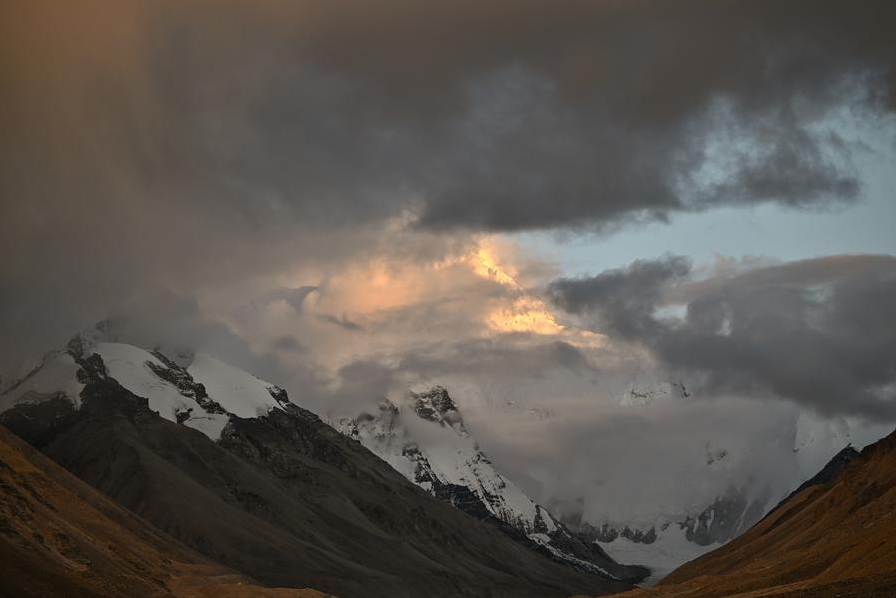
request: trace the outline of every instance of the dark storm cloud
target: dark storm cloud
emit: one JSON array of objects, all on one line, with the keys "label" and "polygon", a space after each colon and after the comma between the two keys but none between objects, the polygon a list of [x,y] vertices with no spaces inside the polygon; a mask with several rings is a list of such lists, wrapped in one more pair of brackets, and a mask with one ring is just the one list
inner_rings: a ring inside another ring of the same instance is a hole
[{"label": "dark storm cloud", "polygon": [[[895,106],[892,30],[896,7],[891,1],[608,1],[351,2],[90,0],[76,4],[39,0],[2,4],[0,21],[0,290],[0,335],[20,339],[63,335],[103,315],[107,306],[153,283],[192,292],[195,287],[272,272],[300,259],[324,261],[369,250],[369,237],[359,233],[396,216],[430,229],[516,230],[542,228],[600,229],[640,220],[664,219],[676,211],[768,201],[804,208],[853,201],[860,189],[848,144],[818,125],[843,106],[867,115],[887,112]],[[726,151],[723,176],[714,176],[717,152],[706,147],[717,138],[735,137],[741,144]]]},{"label": "dark storm cloud", "polygon": [[[60,158],[87,170],[74,174],[77,194],[100,193],[85,209],[132,190],[152,193],[155,202],[185,202],[213,212],[218,225],[269,227],[276,223],[364,221],[416,205],[426,226],[507,229],[602,225],[632,217],[664,217],[669,211],[769,200],[797,206],[853,198],[859,189],[847,155],[836,154],[837,140],[811,127],[838,105],[891,107],[895,51],[890,29],[896,10],[888,1],[742,1],[510,2],[503,0],[436,4],[390,0],[379,2],[192,2],[93,2],[94,13],[73,18],[24,9],[5,20],[24,31],[11,37],[4,68],[12,87],[5,95],[14,143],[3,143],[7,160],[27,145],[29,162],[41,148],[57,150],[22,171],[61,177]],[[720,128],[735,127],[755,144],[724,181],[690,187],[690,178],[708,159],[702,144]],[[35,74],[53,78],[40,86],[27,79]],[[60,180],[37,182],[58,189]],[[49,42],[34,41],[46,31]]]},{"label": "dark storm cloud", "polygon": [[[868,416],[893,415],[896,411],[896,319],[896,258],[885,256],[835,256],[761,268],[732,276],[720,275],[698,283],[670,285],[687,271],[680,260],[669,257],[654,263],[638,262],[627,269],[608,272],[589,279],[555,281],[550,288],[555,303],[571,312],[594,316],[594,327],[648,346],[668,369],[696,378],[707,392],[737,392],[794,399],[826,413],[856,413]],[[686,302],[686,316],[676,320],[658,318],[655,312],[672,298]]]},{"label": "dark storm cloud", "polygon": [[606,333],[625,338],[640,338],[653,335],[661,324],[652,317],[665,288],[690,272],[690,263],[685,257],[669,256],[656,261],[640,260],[624,269],[609,270],[591,278],[555,280],[549,287],[549,296],[556,305],[571,313],[577,314],[596,312]]},{"label": "dark storm cloud", "polygon": [[[769,200],[796,206],[851,200],[860,189],[847,154],[837,138],[811,128],[829,109],[843,104],[884,106],[890,101],[894,47],[885,21],[895,13],[891,2],[790,2],[688,2],[633,2],[584,3],[453,3],[440,7],[410,3],[378,3],[352,25],[331,16],[322,22],[347,34],[321,46],[306,39],[320,63],[352,78],[364,89],[364,108],[392,126],[393,150],[422,141],[430,148],[415,156],[416,173],[401,176],[422,199],[422,224],[434,227],[464,226],[505,230],[559,226],[595,227],[634,217],[662,218],[672,211]],[[710,183],[693,176],[714,157],[705,153],[703,142],[730,128],[753,146],[732,156],[735,163],[725,180]],[[399,134],[409,126],[424,137]]]}]

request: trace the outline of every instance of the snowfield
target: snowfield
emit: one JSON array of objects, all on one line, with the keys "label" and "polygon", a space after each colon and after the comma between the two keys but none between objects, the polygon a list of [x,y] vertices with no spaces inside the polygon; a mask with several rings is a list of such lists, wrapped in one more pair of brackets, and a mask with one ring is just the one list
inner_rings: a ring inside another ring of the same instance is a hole
[{"label": "snowfield", "polygon": [[[275,394],[286,400],[284,395],[276,386],[205,354],[197,354],[186,372],[196,382],[204,386],[210,400],[218,405],[220,409],[204,408],[197,399],[195,391],[189,387],[181,388],[158,374],[172,370],[167,364],[150,352],[130,344],[107,342],[86,345],[85,354],[97,354],[102,359],[107,375],[133,394],[147,400],[149,408],[170,421],[183,424],[197,430],[213,440],[218,440],[231,417],[252,418],[262,416],[282,406]],[[5,390],[0,397],[0,413],[20,403],[42,401],[62,393],[76,408],[80,408],[80,394],[84,387],[76,377],[80,367],[70,353],[55,351],[47,354],[40,365],[20,382]]]},{"label": "snowfield", "polygon": [[61,392],[74,404],[76,408],[80,406],[80,394],[84,386],[77,379],[77,372],[79,367],[73,358],[68,353],[58,352],[51,352],[45,356],[41,364],[27,377],[19,383],[8,389],[4,390],[0,398],[0,412],[4,411],[21,402],[31,402],[45,399],[47,395]]},{"label": "snowfield", "polygon": [[230,413],[242,418],[252,418],[266,415],[272,409],[281,408],[281,404],[273,397],[271,390],[276,390],[276,386],[205,354],[197,353],[187,370],[195,381],[204,385],[209,397]]}]

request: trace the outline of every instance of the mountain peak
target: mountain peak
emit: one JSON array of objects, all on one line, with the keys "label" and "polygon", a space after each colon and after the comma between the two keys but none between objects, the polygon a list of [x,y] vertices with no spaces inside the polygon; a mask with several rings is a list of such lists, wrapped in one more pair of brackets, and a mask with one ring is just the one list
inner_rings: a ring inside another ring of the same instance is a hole
[{"label": "mountain peak", "polygon": [[458,407],[445,388],[438,385],[425,390],[406,392],[404,403],[399,407],[387,400],[381,401],[378,414],[363,413],[352,419],[344,419],[336,423],[337,428],[376,454],[409,480],[435,496],[479,519],[492,521],[514,538],[555,560],[575,569],[615,579],[637,580],[647,576],[647,570],[641,567],[620,565],[605,554],[599,546],[579,538],[498,471],[465,428]]},{"label": "mountain peak", "polygon": [[255,418],[291,404],[285,390],[203,353],[193,355],[188,366],[184,366],[157,350],[149,351],[130,344],[106,341],[89,333],[75,335],[68,343],[65,351],[49,352],[37,367],[21,380],[3,391],[0,397],[0,411],[21,403],[37,403],[54,398],[64,398],[77,410],[80,405],[80,394],[89,381],[112,381],[136,396],[146,400],[149,408],[168,420],[195,428],[213,440],[217,440],[233,415],[242,418]]},{"label": "mountain peak", "polygon": [[449,426],[462,435],[467,434],[462,417],[455,403],[445,388],[437,385],[426,391],[418,392],[408,391],[407,398],[415,413],[422,419]]},{"label": "mountain peak", "polygon": [[[371,591],[396,598],[482,596],[481,588],[500,587],[503,595],[536,598],[550,593],[574,594],[589,590],[625,590],[631,586],[618,580],[632,570],[607,562],[608,574],[598,567],[560,567],[547,548],[524,546],[502,532],[502,525],[492,519],[485,525],[422,492],[368,450],[348,440],[309,411],[291,403],[278,388],[200,352],[186,369],[162,355],[121,343],[76,341],[70,351],[58,351],[17,387],[0,398],[0,422],[90,484],[189,547],[266,585],[290,586],[312,580],[325,590],[347,598],[369,596]],[[396,426],[402,416],[456,442],[457,448],[473,444],[448,428],[422,420],[405,409],[396,418]],[[119,549],[110,541],[82,544],[91,563],[104,564],[103,555]],[[107,593],[111,597],[147,594],[136,590]],[[437,411],[450,413],[447,403],[434,396]],[[49,540],[69,543],[62,534],[50,533]],[[0,552],[9,553],[0,533]],[[387,404],[383,414],[395,414]]]}]

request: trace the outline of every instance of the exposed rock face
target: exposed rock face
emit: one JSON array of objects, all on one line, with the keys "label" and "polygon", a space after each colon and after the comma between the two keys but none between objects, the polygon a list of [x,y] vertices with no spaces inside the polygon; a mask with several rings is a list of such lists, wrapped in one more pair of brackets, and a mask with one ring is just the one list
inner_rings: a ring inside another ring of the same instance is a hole
[{"label": "exposed rock face", "polygon": [[[605,523],[600,526],[591,526],[587,524],[583,524],[580,519],[574,523],[569,521],[569,525],[584,537],[593,542],[595,541],[608,543],[616,540],[621,537],[637,543],[650,544],[656,541],[657,536],[655,527],[652,527],[645,531],[630,528],[629,526],[625,526],[620,530]],[[565,519],[563,523],[568,523]]]},{"label": "exposed rock face", "polygon": [[[220,383],[200,385],[182,366],[147,352],[136,365],[126,361],[135,354],[132,348],[109,348],[131,388],[146,388],[147,396],[140,396],[114,377],[101,356],[82,343],[74,343],[68,354],[78,365],[77,377],[83,385],[77,403],[66,393],[36,396],[17,402],[0,415],[0,420],[64,467],[170,535],[208,557],[269,585],[316,588],[347,598],[385,595],[397,597],[534,597],[617,592],[631,587],[583,567],[578,572],[544,557],[556,558],[551,549],[528,538],[524,543],[509,537],[504,523],[491,516],[478,521],[416,487],[365,448],[347,438],[267,385],[256,388],[258,379],[244,380],[232,388],[254,388],[267,410],[256,417],[239,417],[229,410],[234,398],[207,390]],[[194,424],[219,409],[225,412],[217,443]],[[452,409],[446,401],[436,396],[420,404],[449,425]],[[189,418],[177,424],[182,409],[193,409]],[[171,410],[160,417],[152,405]]]},{"label": "exposed rock face", "polygon": [[480,520],[485,520],[494,516],[481,498],[468,486],[443,481],[437,476],[433,474],[433,469],[427,458],[416,445],[408,445],[403,450],[403,454],[410,460],[416,463],[412,481],[420,486],[429,488],[431,493],[436,497],[467,513]]},{"label": "exposed rock face", "polygon": [[152,355],[164,365],[160,366],[152,362],[146,362],[147,367],[158,377],[169,382],[177,388],[183,396],[194,399],[206,413],[226,414],[225,410],[217,403],[209,398],[204,385],[195,381],[186,368],[182,367],[158,351],[153,351]]},{"label": "exposed rock face", "polygon": [[447,390],[440,386],[436,386],[428,391],[417,393],[408,393],[415,413],[422,419],[447,425],[453,428],[461,434],[468,434],[456,405],[449,395]]},{"label": "exposed rock face", "polygon": [[620,399],[620,404],[633,407],[646,407],[655,403],[673,400],[680,400],[685,399],[691,396],[690,392],[686,387],[682,381],[674,382],[657,383],[644,386],[637,386],[633,385],[624,393]]},{"label": "exposed rock face", "polygon": [[610,543],[623,538],[635,543],[653,544],[663,532],[671,526],[676,526],[683,531],[688,541],[700,546],[707,546],[728,541],[741,533],[757,522],[763,515],[767,501],[761,500],[748,501],[742,493],[732,489],[724,496],[719,497],[697,514],[664,521],[660,524],[659,531],[655,525],[641,529],[627,525],[617,526],[606,523],[596,526],[583,522],[580,516],[564,517],[563,522],[581,536],[592,541]]},{"label": "exposed rock face", "polygon": [[357,440],[381,457],[410,480],[433,495],[481,520],[493,519],[512,537],[527,545],[536,545],[544,554],[575,569],[636,581],[648,575],[646,568],[623,566],[615,562],[595,543],[574,533],[550,514],[548,510],[532,501],[521,490],[499,473],[468,432],[458,407],[445,388],[437,386],[423,392],[408,392],[401,406],[384,399],[375,414],[364,413],[355,418],[340,421],[335,426],[348,436]]},{"label": "exposed rock face", "polygon": [[679,524],[685,531],[686,538],[690,541],[702,546],[707,546],[714,543],[723,543],[735,537],[747,529],[762,517],[765,507],[765,501],[753,501],[749,503],[740,492],[730,492],[727,496],[718,498],[698,515],[694,517],[689,517]]}]

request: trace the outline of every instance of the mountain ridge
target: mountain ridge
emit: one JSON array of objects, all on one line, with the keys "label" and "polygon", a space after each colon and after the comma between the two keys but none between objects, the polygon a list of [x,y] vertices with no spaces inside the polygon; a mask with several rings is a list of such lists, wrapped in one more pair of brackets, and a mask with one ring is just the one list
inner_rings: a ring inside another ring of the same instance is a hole
[{"label": "mountain ridge", "polygon": [[511,481],[498,471],[466,429],[459,409],[446,388],[437,385],[419,392],[408,391],[399,405],[385,398],[380,402],[377,413],[364,412],[353,418],[343,418],[335,423],[335,427],[379,456],[412,482],[439,498],[480,519],[495,518],[517,532],[507,530],[516,540],[538,544],[547,555],[574,568],[638,582],[649,574],[645,567],[619,565],[596,544],[578,536],[545,508],[531,499]]},{"label": "mountain ridge", "polygon": [[896,525],[896,435],[896,431],[845,460],[841,450],[821,472],[815,483],[804,486],[744,534],[724,546],[683,565],[671,573],[656,587],[623,594],[626,598],[703,598],[753,596],[819,598],[836,595],[843,598],[888,597],[896,585],[896,544],[892,540]]},{"label": "mountain ridge", "polygon": [[[266,388],[249,379],[238,382],[259,392],[248,405],[263,401],[266,411],[248,419],[230,413],[215,442],[194,421],[202,408],[195,387],[183,394],[144,364],[162,362],[147,352],[133,368],[127,381],[148,396],[136,395],[111,376],[101,354],[73,347],[67,355],[78,363],[79,404],[60,391],[43,395],[32,389],[17,401],[6,395],[1,421],[61,465],[168,534],[210,558],[270,585],[312,586],[345,598],[368,596],[371,588],[397,598],[420,596],[533,597],[564,596],[577,587],[612,593],[631,586],[561,566],[511,539],[493,524],[477,521],[419,489],[363,447],[353,442],[280,394],[260,392]],[[178,423],[178,411],[185,404],[195,409],[192,415]],[[232,398],[208,392],[209,398],[224,406]]]},{"label": "mountain ridge", "polygon": [[42,598],[49,596],[128,598],[135,596],[177,596],[185,598],[217,597],[226,598],[279,596],[283,598],[326,598],[322,593],[305,589],[271,589],[258,586],[251,580],[205,558],[126,510],[65,470],[4,427],[0,425],[0,553],[4,572],[0,579],[0,595],[18,598]]}]

